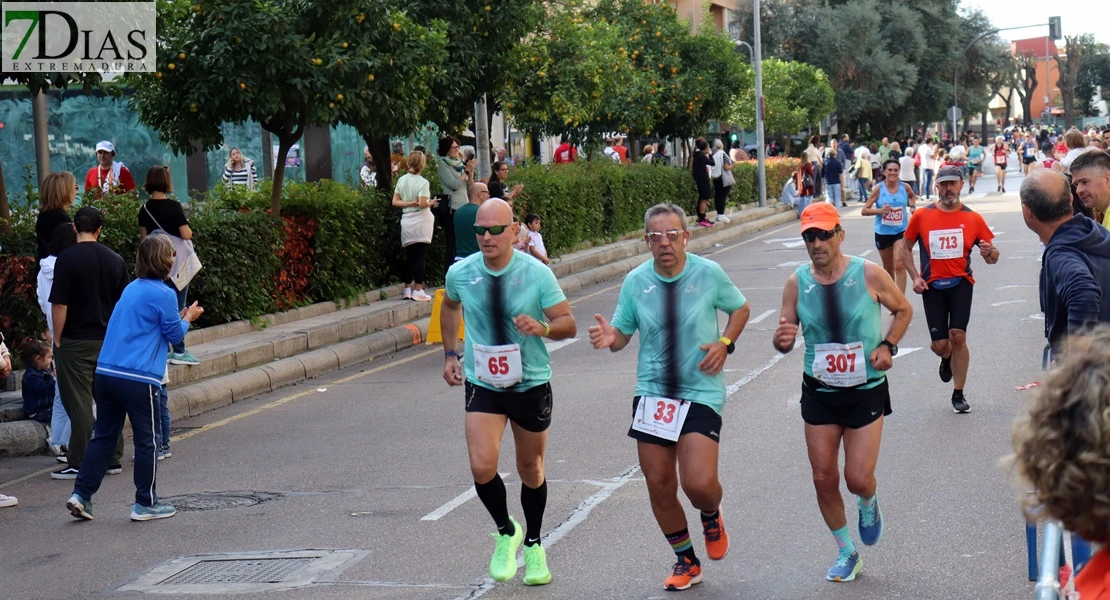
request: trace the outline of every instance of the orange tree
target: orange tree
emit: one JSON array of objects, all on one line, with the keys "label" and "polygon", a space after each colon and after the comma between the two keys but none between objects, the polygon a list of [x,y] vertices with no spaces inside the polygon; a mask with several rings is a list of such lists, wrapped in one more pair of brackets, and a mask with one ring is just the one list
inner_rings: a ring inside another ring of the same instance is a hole
[{"label": "orange tree", "polygon": [[[291,0],[165,0],[158,4],[159,51],[157,73],[129,75],[128,82],[136,90],[130,101],[145,123],[157,129],[162,140],[175,151],[182,153],[219,147],[223,142],[221,123],[254,120],[279,140],[271,199],[272,212],[279,215],[285,162],[289,151],[309,125],[334,125],[347,112],[348,95],[368,104],[364,111],[379,110],[406,125],[417,126],[415,111],[392,112],[399,105],[417,105],[424,87],[414,79],[424,76],[425,54],[435,58],[442,45],[441,27],[419,25],[403,13],[401,0],[336,0],[322,3]],[[389,90],[389,102],[376,76],[387,72],[397,86]]]}]

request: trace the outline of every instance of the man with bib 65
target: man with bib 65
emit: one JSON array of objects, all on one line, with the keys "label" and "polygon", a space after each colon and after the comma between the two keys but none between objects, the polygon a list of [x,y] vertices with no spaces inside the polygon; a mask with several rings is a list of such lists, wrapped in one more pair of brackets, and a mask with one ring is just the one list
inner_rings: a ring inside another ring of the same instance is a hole
[{"label": "man with bib 65", "polygon": [[[564,294],[551,270],[535,259],[512,248],[512,209],[505,200],[488,199],[479,207],[474,227],[480,251],[454,263],[448,271],[441,320],[445,358],[444,378],[450,386],[465,385],[465,430],[470,464],[478,496],[497,525],[496,546],[488,568],[492,579],[505,582],[517,574],[517,549],[524,542],[525,585],[543,585],[553,580],[539,538],[548,494],[543,466],[548,429],[551,423],[552,401],[550,358],[542,338],[561,340],[575,336],[576,323]],[[522,484],[520,497],[527,530],[508,514],[506,490],[498,471],[500,446],[506,424],[511,421],[515,445],[517,468]],[[455,346],[461,316],[465,316],[465,373]]]},{"label": "man with bib 65", "polygon": [[[977,247],[986,264],[997,264],[1000,251],[990,243],[994,236],[981,215],[961,203],[960,194],[963,184],[963,171],[958,167],[950,166],[941,168],[937,175],[938,201],[914,213],[905,232],[905,242],[902,248],[902,260],[913,283],[913,291],[921,295],[932,342],[931,349],[940,359],[939,376],[943,383],[955,380],[951,403],[955,413],[966,413],[970,411],[964,392],[969,363],[969,352],[966,341],[966,333],[971,311],[974,280],[971,267],[971,252]],[[913,263],[912,248],[915,242],[919,244],[921,267],[919,274]]]},{"label": "man with bib 65", "polygon": [[[874,263],[842,254],[841,247],[845,235],[836,208],[826,204],[813,204],[801,216],[802,236],[812,263],[799,266],[785,284],[779,325],[772,340],[776,351],[790,353],[802,328],[805,348],[801,405],[805,437],[819,508],[839,547],[838,558],[825,577],[834,582],[853,581],[864,565],[850,534],[840,487],[839,459],[841,444],[844,449],[844,479],[850,493],[856,495],[859,510],[858,533],[863,544],[874,545],[882,538],[884,522],[877,498],[877,481],[875,476],[884,418],[892,412],[886,375],[913,314],[911,305],[887,272]],[[892,312],[894,319],[885,337],[882,333],[882,307]]]},{"label": "man with bib 65", "polygon": [[[722,422],[721,413],[727,398],[722,369],[751,313],[747,301],[716,262],[685,252],[689,238],[684,211],[676,205],[660,204],[649,209],[645,216],[645,239],[654,258],[631,271],[624,280],[612,324],[596,314],[597,324],[589,328],[591,344],[597,349],[608,348],[614,353],[626,347],[635,333],[640,332],[636,386],[629,437],[636,439],[640,466],[645,477],[654,516],[678,559],[664,585],[665,590],[684,590],[701,581],[702,568],[691,543],[685,512],[677,496],[679,484],[696,509],[700,509],[707,554],[713,560],[723,559],[729,550],[729,539],[723,525],[720,508],[723,491],[718,476],[718,445]],[[729,315],[723,334],[719,333],[718,310]]]}]

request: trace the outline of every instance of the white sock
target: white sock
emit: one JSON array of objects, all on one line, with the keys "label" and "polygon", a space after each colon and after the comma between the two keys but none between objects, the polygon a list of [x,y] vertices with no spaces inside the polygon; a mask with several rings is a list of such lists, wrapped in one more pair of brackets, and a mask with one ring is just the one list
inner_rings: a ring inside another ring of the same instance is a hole
[{"label": "white sock", "polygon": [[410,288],[406,287],[403,292],[403,296],[408,296],[412,293]]}]

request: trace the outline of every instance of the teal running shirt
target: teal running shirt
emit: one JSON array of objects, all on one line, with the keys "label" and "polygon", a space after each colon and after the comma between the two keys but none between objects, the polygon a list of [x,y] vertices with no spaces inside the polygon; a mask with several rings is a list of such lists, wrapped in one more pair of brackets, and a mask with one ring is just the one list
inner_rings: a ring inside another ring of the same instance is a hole
[{"label": "teal running shirt", "polygon": [[745,305],[745,298],[717,263],[693,254],[687,254],[684,270],[675,278],[663,278],[654,271],[654,261],[645,262],[630,272],[623,282],[612,325],[624,334],[630,336],[638,330],[640,334],[636,394],[697,402],[722,413],[726,398],[723,372],[711,377],[699,370],[698,365],[708,353],[700,349],[701,345],[717,341],[721,337],[716,311],[731,313]]},{"label": "teal running shirt", "polygon": [[881,306],[867,291],[864,267],[866,260],[851,256],[849,266],[838,281],[829,285],[818,284],[812,275],[810,263],[797,267],[798,293],[797,311],[805,343],[804,372],[832,388],[853,387],[868,389],[880,384],[885,376],[885,371],[876,371],[870,364],[869,355],[883,340]]},{"label": "teal running shirt", "polygon": [[[479,252],[457,262],[449,268],[446,279],[446,294],[452,301],[461,302],[465,327],[465,372],[468,382],[493,390],[520,392],[548,382],[552,375],[548,353],[542,337],[520,335],[511,319],[523,313],[539,321],[545,321],[544,310],[563,302],[566,298],[553,272],[535,258],[514,250],[508,266],[498,272],[492,271],[486,266],[483,255]],[[489,346],[518,344],[523,375],[520,382],[510,387],[497,387],[479,379],[475,372],[474,344]]]}]

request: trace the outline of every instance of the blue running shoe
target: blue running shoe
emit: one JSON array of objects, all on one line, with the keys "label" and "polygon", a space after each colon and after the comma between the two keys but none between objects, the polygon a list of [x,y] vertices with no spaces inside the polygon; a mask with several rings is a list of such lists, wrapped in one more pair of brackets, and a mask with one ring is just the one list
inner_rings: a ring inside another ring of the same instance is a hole
[{"label": "blue running shoe", "polygon": [[858,500],[859,513],[858,530],[861,541],[866,545],[874,545],[878,543],[882,536],[883,530],[883,520],[881,510],[876,496],[874,501],[869,507],[863,504],[862,499]]},{"label": "blue running shoe", "polygon": [[853,581],[862,569],[863,565],[862,560],[857,552],[853,552],[850,555],[840,554],[837,561],[828,571],[826,577],[828,581],[839,582]]},{"label": "blue running shoe", "polygon": [[91,500],[85,499],[74,492],[65,505],[73,517],[82,520],[93,520],[92,505]]},{"label": "blue running shoe", "polygon": [[145,521],[173,517],[176,513],[176,509],[172,506],[156,502],[153,506],[147,507],[134,503],[130,517],[134,521]]}]

